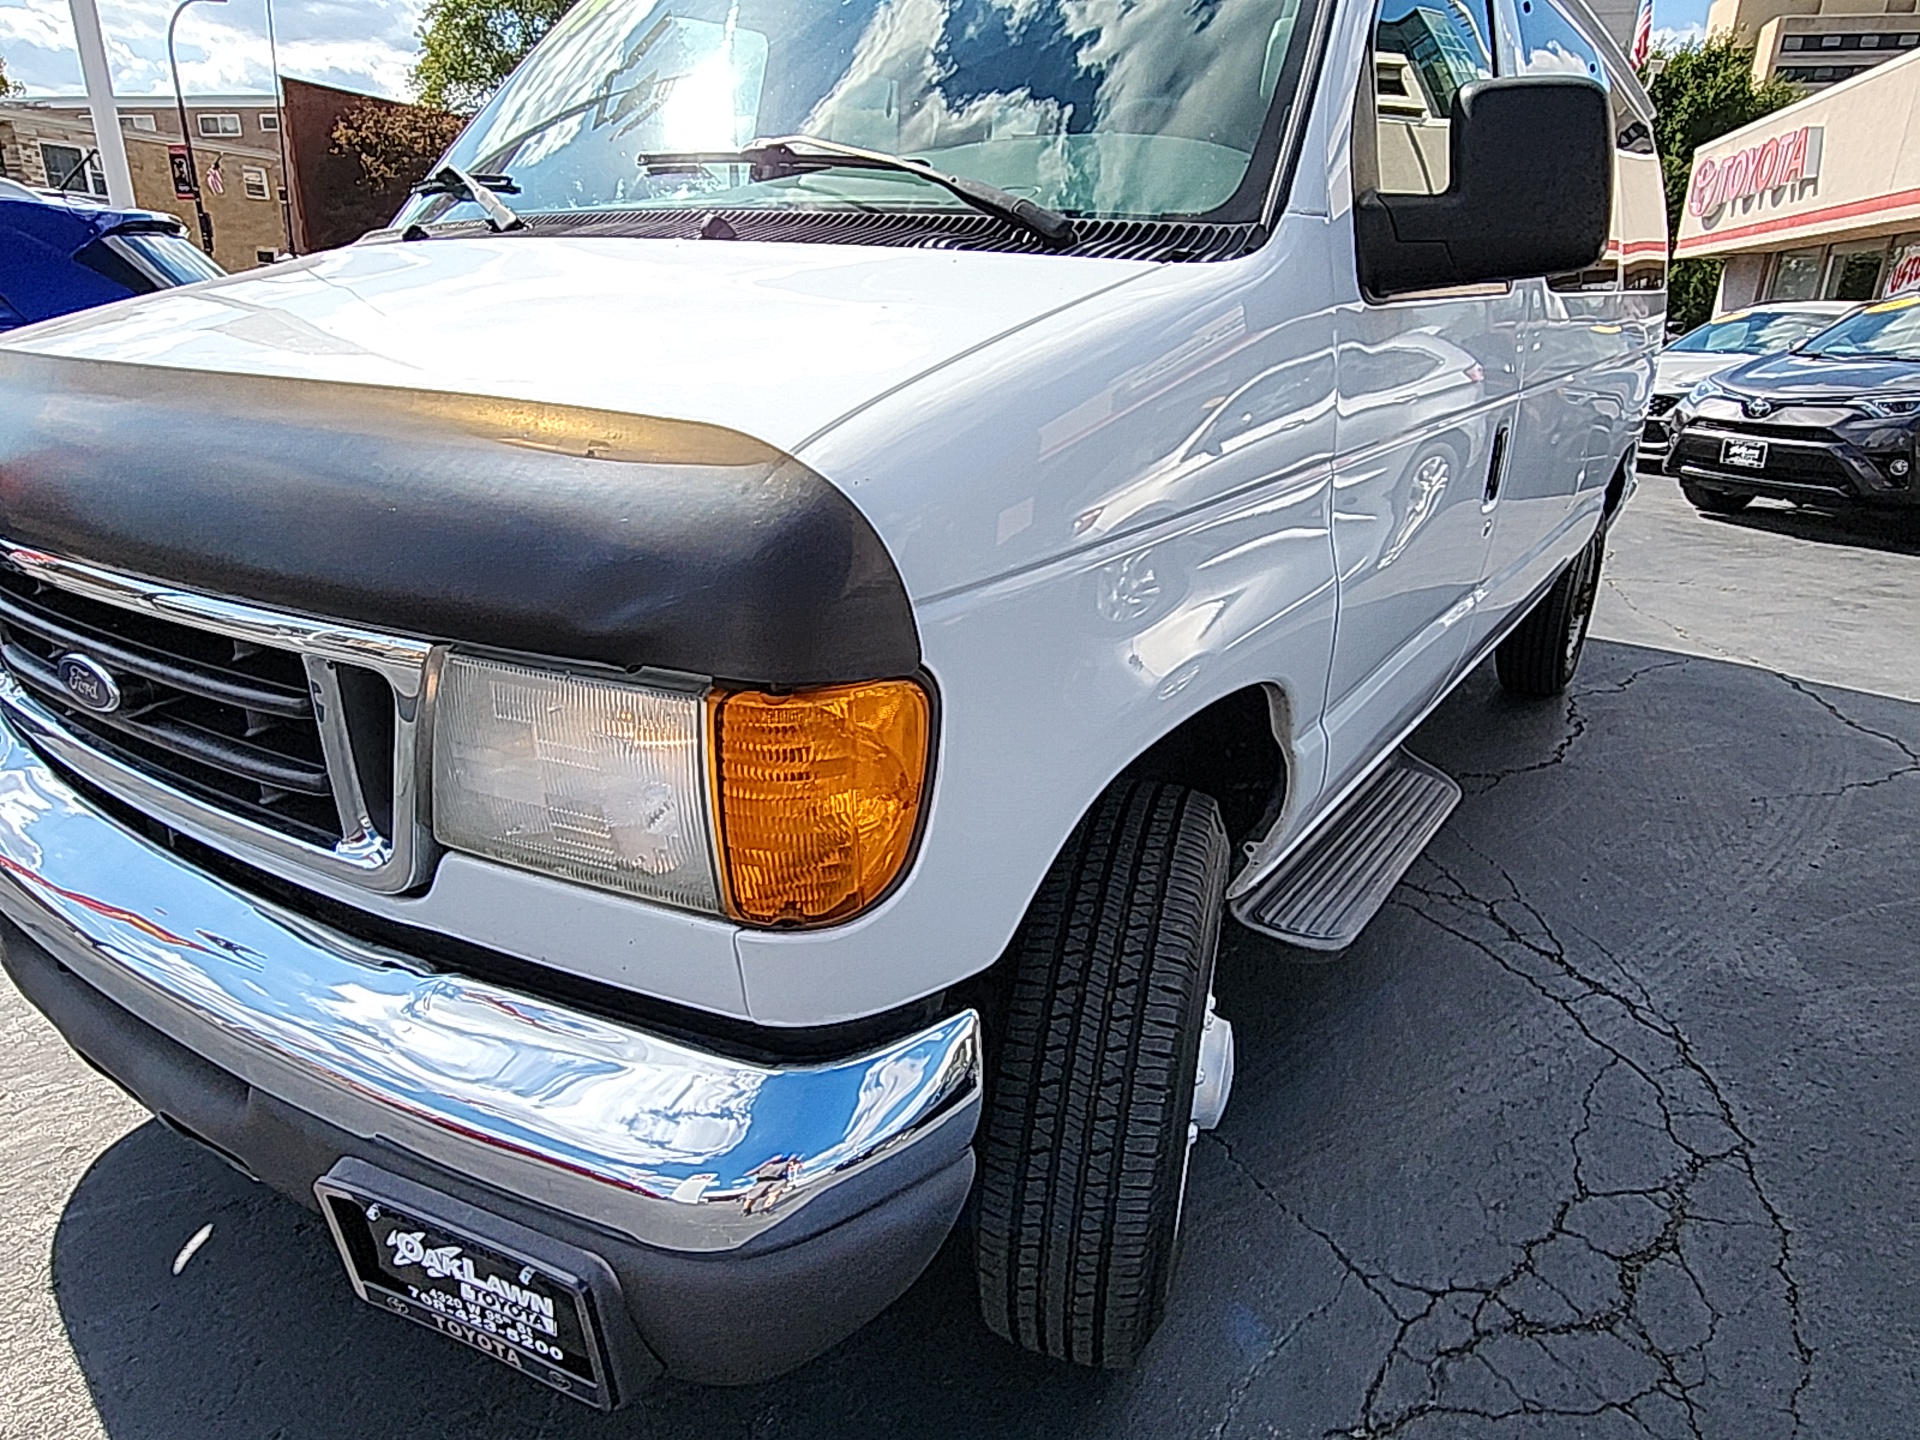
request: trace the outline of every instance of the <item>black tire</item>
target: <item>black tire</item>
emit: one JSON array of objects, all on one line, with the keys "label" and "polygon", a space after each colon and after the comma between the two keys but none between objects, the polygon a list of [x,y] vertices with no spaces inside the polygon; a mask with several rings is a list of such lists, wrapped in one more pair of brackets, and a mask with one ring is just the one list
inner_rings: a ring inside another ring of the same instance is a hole
[{"label": "black tire", "polygon": [[1735,493],[1682,483],[1681,488],[1683,495],[1695,508],[1703,513],[1717,515],[1729,515],[1738,513],[1746,508],[1753,499],[1752,495]]},{"label": "black tire", "polygon": [[1584,645],[1598,589],[1606,535],[1604,524],[1522,622],[1496,648],[1496,668],[1501,685],[1512,694],[1532,698],[1548,698],[1562,693],[1574,677]]},{"label": "black tire", "polygon": [[1123,780],[1104,795],[1075,831],[1046,877],[1012,946],[1010,992],[982,1129],[976,1236],[977,1277],[984,1319],[997,1334],[1031,1351],[1087,1366],[1119,1370],[1135,1361],[1160,1323],[1175,1266],[1199,1043],[1210,990],[1230,851],[1216,804],[1208,795],[1168,783]]}]

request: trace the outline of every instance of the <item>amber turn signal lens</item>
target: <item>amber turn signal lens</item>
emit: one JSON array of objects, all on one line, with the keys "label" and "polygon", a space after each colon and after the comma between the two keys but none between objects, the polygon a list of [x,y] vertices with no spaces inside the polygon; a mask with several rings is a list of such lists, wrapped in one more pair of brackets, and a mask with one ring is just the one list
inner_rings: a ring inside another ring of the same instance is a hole
[{"label": "amber turn signal lens", "polygon": [[709,703],[722,870],[729,908],[736,918],[759,924],[790,923],[815,924],[850,917],[877,899],[899,873],[911,850],[926,780],[930,709],[926,693],[911,681],[885,681],[781,695],[754,692],[714,693]]}]

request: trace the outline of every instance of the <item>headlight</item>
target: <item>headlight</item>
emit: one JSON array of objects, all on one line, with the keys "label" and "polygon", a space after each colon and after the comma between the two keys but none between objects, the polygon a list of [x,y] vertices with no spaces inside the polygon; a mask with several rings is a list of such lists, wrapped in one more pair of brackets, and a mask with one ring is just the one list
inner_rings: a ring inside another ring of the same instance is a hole
[{"label": "headlight", "polygon": [[760,924],[817,923],[847,918],[878,899],[902,870],[915,838],[927,769],[931,710],[925,692],[911,681],[886,681],[782,695],[627,682],[504,663],[454,653],[441,668],[434,729],[433,810],[435,835],[448,847],[597,887]]},{"label": "headlight", "polygon": [[711,911],[719,908],[702,750],[705,705],[703,694],[614,683],[453,655],[448,657],[440,677],[434,733],[434,828],[443,844],[522,867],[681,906]]},{"label": "headlight", "polygon": [[1851,403],[1854,407],[1875,418],[1886,419],[1908,418],[1920,413],[1920,396],[1875,396],[1855,398]]}]

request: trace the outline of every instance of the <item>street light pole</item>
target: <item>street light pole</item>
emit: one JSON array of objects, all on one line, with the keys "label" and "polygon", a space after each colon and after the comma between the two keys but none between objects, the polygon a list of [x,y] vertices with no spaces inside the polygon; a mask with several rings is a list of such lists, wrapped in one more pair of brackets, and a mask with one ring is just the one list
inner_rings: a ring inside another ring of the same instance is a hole
[{"label": "street light pole", "polygon": [[265,0],[265,9],[270,58],[274,84],[279,148],[282,168],[281,172],[280,201],[288,255],[297,255],[292,214],[292,179],[289,162],[284,99],[277,59],[277,47],[273,14],[273,0]]},{"label": "street light pole", "polygon": [[[203,250],[211,257],[214,249],[212,221],[204,206],[201,181],[194,153],[175,52],[175,29],[182,13],[197,0],[180,0],[171,17],[167,32],[167,49],[182,137]],[[206,0],[206,3],[225,3],[225,0]]]}]

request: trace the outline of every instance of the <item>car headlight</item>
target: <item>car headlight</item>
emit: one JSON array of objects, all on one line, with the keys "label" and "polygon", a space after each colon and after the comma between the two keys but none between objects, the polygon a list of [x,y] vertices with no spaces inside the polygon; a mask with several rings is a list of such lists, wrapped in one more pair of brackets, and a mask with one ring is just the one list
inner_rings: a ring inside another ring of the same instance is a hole
[{"label": "car headlight", "polygon": [[1855,398],[1851,403],[1855,407],[1871,417],[1883,419],[1893,419],[1908,418],[1920,413],[1920,396],[1873,396]]},{"label": "car headlight", "polygon": [[433,820],[436,835],[447,847],[612,891],[761,924],[816,924],[848,918],[881,897],[901,871],[913,846],[925,784],[930,739],[930,702],[918,683],[895,680],[778,695],[606,678],[489,660],[455,652],[441,666],[434,721]]}]

